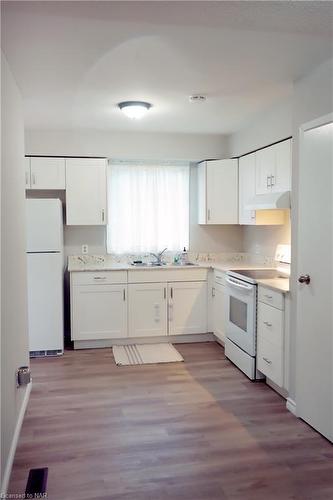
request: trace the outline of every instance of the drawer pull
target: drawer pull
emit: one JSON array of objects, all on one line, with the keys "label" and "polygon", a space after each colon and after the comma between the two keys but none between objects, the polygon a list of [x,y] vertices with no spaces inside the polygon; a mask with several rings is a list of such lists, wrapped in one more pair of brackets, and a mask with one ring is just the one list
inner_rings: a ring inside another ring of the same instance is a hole
[{"label": "drawer pull", "polygon": [[274,298],[273,297],[272,295],[265,294],[264,296],[268,299],[270,300]]},{"label": "drawer pull", "polygon": [[272,362],[272,361],[264,357],[263,356],[263,360],[268,364],[271,364]]},{"label": "drawer pull", "polygon": [[215,297],[215,287],[212,287],[212,297]]},{"label": "drawer pull", "polygon": [[94,280],[105,280],[106,278],[107,277],[102,277],[96,276],[95,275]]},{"label": "drawer pull", "polygon": [[270,323],[266,321],[264,321],[264,324],[269,327],[272,327],[272,323]]},{"label": "drawer pull", "polygon": [[126,301],[126,290],[124,287],[123,292],[123,301]]}]

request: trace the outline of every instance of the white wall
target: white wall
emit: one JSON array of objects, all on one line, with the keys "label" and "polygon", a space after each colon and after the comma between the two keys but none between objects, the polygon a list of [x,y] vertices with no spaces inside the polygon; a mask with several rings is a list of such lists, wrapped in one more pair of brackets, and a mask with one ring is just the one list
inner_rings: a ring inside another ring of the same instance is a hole
[{"label": "white wall", "polygon": [[292,136],[292,95],[286,98],[252,119],[250,123],[237,132],[231,135],[229,147],[231,156],[239,156],[286,138]]},{"label": "white wall", "polygon": [[299,143],[299,128],[302,124],[333,112],[333,59],[330,59],[314,69],[310,74],[295,82],[294,88],[293,107],[293,176],[292,185],[293,199],[292,222],[292,260],[296,265],[292,267],[291,294],[291,347],[290,386],[290,395],[292,399],[297,399],[295,384],[296,339],[297,293],[296,294],[297,277],[300,272],[297,268],[297,236],[298,218],[297,214],[298,206],[299,180],[299,157],[298,153]]},{"label": "white wall", "polygon": [[198,160],[210,158],[225,158],[228,154],[228,137],[219,135],[174,134],[152,133],[126,133],[108,132],[100,130],[82,130],[43,131],[26,130],[26,154],[64,155],[73,156],[104,156],[109,158],[142,159],[163,159]]},{"label": "white wall", "polygon": [[1,252],[1,433],[2,439],[1,462],[1,491],[5,491],[15,447],[15,433],[18,429],[27,392],[27,388],[16,388],[15,373],[18,367],[29,364],[28,349],[26,260],[25,219],[24,141],[24,129],[21,98],[18,90],[8,66],[2,55],[1,60],[2,148],[1,183],[1,221],[2,229]]},{"label": "white wall", "polygon": [[276,247],[279,244],[290,244],[291,240],[291,233],[290,214],[288,213],[286,224],[277,226],[244,226],[244,233],[243,247],[245,252],[274,258]]}]

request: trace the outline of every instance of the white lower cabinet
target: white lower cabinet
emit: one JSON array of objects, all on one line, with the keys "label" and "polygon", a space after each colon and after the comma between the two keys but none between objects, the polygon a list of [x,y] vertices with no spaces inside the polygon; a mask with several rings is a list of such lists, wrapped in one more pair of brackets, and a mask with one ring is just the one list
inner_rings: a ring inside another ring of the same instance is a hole
[{"label": "white lower cabinet", "polygon": [[[278,292],[259,287],[259,294],[257,324],[257,367],[259,371],[280,387],[285,387],[284,366],[284,356],[285,348],[284,335],[285,331],[284,324],[284,298],[283,294]],[[274,302],[274,306],[267,302],[270,301]]]},{"label": "white lower cabinet", "polygon": [[169,309],[169,335],[175,335],[205,333],[207,332],[207,282],[175,282],[173,283],[168,283]]},{"label": "white lower cabinet", "polygon": [[72,340],[96,340],[121,338],[127,336],[127,284],[112,284],[110,285],[98,284],[96,285],[74,285],[72,288]]},{"label": "white lower cabinet", "polygon": [[[159,271],[147,270],[145,275],[124,271],[71,272],[71,337],[73,341],[91,341],[112,339],[154,337],[174,335],[207,333],[207,270],[194,268],[193,272],[181,270]],[[141,280],[146,278],[147,282],[130,282],[134,278]],[[183,275],[190,281],[170,281],[178,278],[183,279]],[[205,279],[201,281],[193,281],[199,277]],[[161,280],[153,282],[152,278]]]},{"label": "white lower cabinet", "polygon": [[138,284],[128,284],[129,304],[129,337],[139,337],[160,336],[167,335],[167,283],[138,283]]},{"label": "white lower cabinet", "polygon": [[212,303],[213,325],[213,332],[216,337],[223,342],[225,341],[225,286],[219,283],[215,282],[213,286],[212,297]]}]

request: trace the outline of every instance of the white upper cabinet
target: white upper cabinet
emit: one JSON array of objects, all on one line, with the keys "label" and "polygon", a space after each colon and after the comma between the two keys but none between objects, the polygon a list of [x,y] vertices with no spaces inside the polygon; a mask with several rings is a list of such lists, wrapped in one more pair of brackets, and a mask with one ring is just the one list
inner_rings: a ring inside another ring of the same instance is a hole
[{"label": "white upper cabinet", "polygon": [[31,189],[42,190],[52,189],[57,190],[64,190],[66,187],[65,162],[65,158],[37,157],[30,157],[30,180],[31,178],[30,187]]},{"label": "white upper cabinet", "polygon": [[198,166],[198,224],[238,224],[238,159],[229,159],[227,160],[217,160],[201,162]]},{"label": "white upper cabinet", "polygon": [[272,191],[279,192],[291,190],[291,174],[292,154],[291,139],[279,143],[274,146],[275,154],[275,173],[273,174],[271,183],[272,187]]},{"label": "white upper cabinet", "polygon": [[30,157],[25,157],[25,185],[26,189],[30,189],[31,185],[30,170]]},{"label": "white upper cabinet", "polygon": [[247,203],[255,196],[256,188],[255,181],[256,177],[255,173],[256,169],[256,153],[252,153],[250,154],[239,158],[239,224],[252,225],[256,223],[256,212],[253,210],[247,210],[246,207]]},{"label": "white upper cabinet", "polygon": [[278,192],[286,191],[291,189],[291,139],[287,140],[260,150],[256,152],[256,180],[255,184],[256,188],[256,195],[265,194],[273,191]]},{"label": "white upper cabinet", "polygon": [[67,225],[106,225],[106,202],[107,198],[106,171],[106,159],[76,158],[66,160],[66,221]]}]

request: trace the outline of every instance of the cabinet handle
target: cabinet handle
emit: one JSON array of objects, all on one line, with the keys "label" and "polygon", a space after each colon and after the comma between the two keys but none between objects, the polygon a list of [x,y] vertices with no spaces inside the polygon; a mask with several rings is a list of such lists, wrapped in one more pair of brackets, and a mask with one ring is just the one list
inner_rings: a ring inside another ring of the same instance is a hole
[{"label": "cabinet handle", "polygon": [[268,188],[272,187],[272,185],[271,180],[272,176],[267,176],[266,181],[266,187]]},{"label": "cabinet handle", "polygon": [[170,293],[170,298],[173,299],[173,289],[171,286]]},{"label": "cabinet handle", "polygon": [[267,364],[271,364],[273,362],[265,357],[263,357],[263,359]]},{"label": "cabinet handle", "polygon": [[126,301],[126,290],[124,287],[123,292],[123,301]]},{"label": "cabinet handle", "polygon": [[207,212],[207,216],[208,222],[211,218],[211,211],[209,208]]},{"label": "cabinet handle", "polygon": [[264,324],[269,327],[273,326],[272,325],[272,324],[266,321],[264,321]]},{"label": "cabinet handle", "polygon": [[265,294],[264,296],[268,299],[270,300],[273,299],[273,296]]},{"label": "cabinet handle", "polygon": [[212,297],[215,297],[215,287],[212,287]]},{"label": "cabinet handle", "polygon": [[106,280],[106,277],[94,276],[94,280]]},{"label": "cabinet handle", "polygon": [[26,172],[25,175],[25,184],[28,185],[28,172]]},{"label": "cabinet handle", "polygon": [[275,185],[275,176],[273,175],[271,175],[271,184],[270,185],[271,187]]},{"label": "cabinet handle", "polygon": [[164,287],[164,299],[166,299],[166,287]]},{"label": "cabinet handle", "polygon": [[36,175],[34,174],[32,174],[32,184],[35,185],[36,183]]},{"label": "cabinet handle", "polygon": [[106,221],[105,220],[105,213],[104,209],[102,209],[101,214],[102,218],[102,222]]}]

